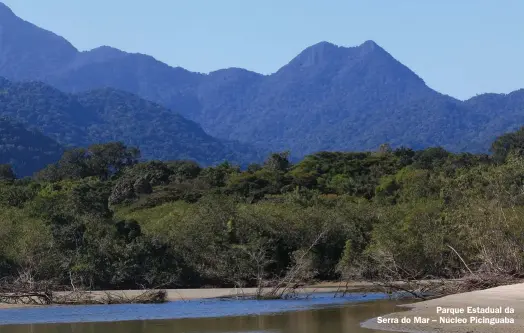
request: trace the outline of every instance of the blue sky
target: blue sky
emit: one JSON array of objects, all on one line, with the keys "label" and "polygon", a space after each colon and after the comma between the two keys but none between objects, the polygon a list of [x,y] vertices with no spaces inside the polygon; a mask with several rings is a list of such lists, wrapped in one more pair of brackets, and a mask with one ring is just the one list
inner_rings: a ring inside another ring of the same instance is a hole
[{"label": "blue sky", "polygon": [[2,0],[20,17],[65,37],[82,51],[102,45],[110,45],[126,51],[145,53],[173,66],[181,66],[193,71],[206,72],[228,67],[240,67],[267,74],[284,65],[306,47],[321,41],[326,41],[345,46],[353,46],[372,39],[423,78],[429,86],[441,92],[463,99],[485,92],[505,93],[524,87],[524,0],[274,0],[35,0]]}]

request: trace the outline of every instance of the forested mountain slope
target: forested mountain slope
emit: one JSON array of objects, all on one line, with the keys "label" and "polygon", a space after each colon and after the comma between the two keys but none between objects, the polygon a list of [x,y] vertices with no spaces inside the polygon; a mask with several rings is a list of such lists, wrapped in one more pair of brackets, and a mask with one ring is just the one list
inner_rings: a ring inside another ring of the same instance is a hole
[{"label": "forested mountain slope", "polygon": [[208,74],[194,73],[179,67],[173,68],[145,54],[131,54],[106,46],[83,52],[78,51],[64,39],[20,19],[3,5],[0,9],[0,25],[2,37],[0,43],[0,74],[14,80],[38,79],[44,81],[62,90],[75,93],[108,87],[133,93],[147,100],[151,100],[200,124],[206,132],[215,137],[252,144],[265,151],[290,150],[295,157],[322,150],[373,150],[386,141],[395,146],[403,145],[418,148],[440,145],[452,151],[485,151],[496,136],[512,130],[521,124],[523,104],[520,91],[509,95],[480,96],[464,102],[441,94],[428,87],[423,80],[373,41],[368,41],[356,47],[340,47],[323,41],[306,49],[272,75],[263,75],[237,68],[224,69]]},{"label": "forested mountain slope", "polygon": [[133,94],[108,88],[85,92],[77,95],[67,94],[40,82],[27,82],[15,83],[0,78],[0,115],[14,119],[22,123],[36,128],[65,146],[86,146],[90,144],[118,141],[141,147],[143,158],[168,160],[173,159],[190,159],[206,165],[228,160],[240,163],[258,159],[250,148],[245,145],[220,141],[206,134],[199,125],[157,104],[144,100]]},{"label": "forested mountain slope", "polygon": [[17,123],[4,118],[0,118],[0,164],[11,164],[14,168],[15,173],[17,177],[29,176],[45,167],[49,164],[57,161],[63,153],[63,149],[58,143],[35,130],[29,130]]}]

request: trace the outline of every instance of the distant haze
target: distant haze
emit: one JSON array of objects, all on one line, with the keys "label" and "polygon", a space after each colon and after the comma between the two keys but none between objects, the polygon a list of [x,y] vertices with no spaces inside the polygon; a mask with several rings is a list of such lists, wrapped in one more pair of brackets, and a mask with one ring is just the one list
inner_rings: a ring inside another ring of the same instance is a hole
[{"label": "distant haze", "polygon": [[425,80],[430,87],[463,100],[483,92],[505,93],[524,87],[524,41],[521,35],[524,30],[524,22],[521,16],[524,11],[524,2],[520,0],[438,1],[405,0],[399,1],[289,0],[285,1],[269,0],[256,3],[244,0],[206,1],[202,0],[184,1],[157,0],[153,1],[96,0],[88,1],[53,0],[3,0],[18,16],[65,37],[81,50],[87,50],[103,45],[110,45],[126,51],[149,54],[173,66],[180,66],[193,71],[206,72],[229,67],[240,67],[266,74],[275,72],[306,47],[324,40],[343,46],[359,45],[366,40],[374,40]]}]

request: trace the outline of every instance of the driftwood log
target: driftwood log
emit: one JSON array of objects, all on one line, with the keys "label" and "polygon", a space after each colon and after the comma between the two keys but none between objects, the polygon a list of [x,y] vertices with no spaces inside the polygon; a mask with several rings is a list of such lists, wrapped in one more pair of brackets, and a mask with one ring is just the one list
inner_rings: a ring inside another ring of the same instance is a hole
[{"label": "driftwood log", "polygon": [[61,305],[78,305],[101,304],[134,304],[163,303],[167,301],[167,292],[164,290],[145,290],[141,292],[128,294],[125,292],[109,292],[80,290],[76,289],[68,291],[66,287],[62,287],[48,283],[35,283],[30,280],[0,280],[0,304],[41,305],[48,305],[52,304]]},{"label": "driftwood log", "polygon": [[48,305],[53,303],[53,297],[51,293],[45,292],[37,293],[39,292],[16,292],[12,293],[0,293],[0,303],[9,304],[39,305]]},{"label": "driftwood log", "polygon": [[45,305],[52,304],[53,294],[47,283],[36,283],[29,279],[24,279],[20,278],[15,280],[10,280],[4,279],[0,280],[0,303],[9,304],[39,305]]}]

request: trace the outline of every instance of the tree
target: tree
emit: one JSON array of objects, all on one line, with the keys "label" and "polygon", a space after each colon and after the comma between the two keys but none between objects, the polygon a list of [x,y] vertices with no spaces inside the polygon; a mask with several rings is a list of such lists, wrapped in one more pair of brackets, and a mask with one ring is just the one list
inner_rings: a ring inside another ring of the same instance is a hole
[{"label": "tree", "polygon": [[14,180],[15,180],[16,176],[13,170],[11,165],[7,164],[0,164],[0,181],[6,181],[10,182]]},{"label": "tree", "polygon": [[262,169],[262,166],[260,164],[256,163],[252,163],[250,164],[249,164],[246,171],[249,173],[254,173]]},{"label": "tree", "polygon": [[192,161],[172,161],[167,163],[168,168],[172,171],[171,179],[176,182],[180,182],[198,177],[202,170],[202,169],[196,162]]},{"label": "tree", "polygon": [[415,162],[414,163],[415,168],[427,169],[432,169],[443,165],[446,160],[451,154],[441,147],[432,147],[417,152],[414,157]]},{"label": "tree", "polygon": [[209,167],[202,170],[198,177],[207,182],[210,186],[215,187],[221,187],[225,186],[230,175],[240,173],[240,168],[226,161],[222,163],[215,167]]},{"label": "tree", "polygon": [[265,168],[269,169],[269,170],[285,172],[288,170],[291,164],[289,160],[289,152],[287,151],[285,152],[277,153],[273,153],[268,157],[264,163]]},{"label": "tree", "polygon": [[83,181],[79,184],[73,187],[68,196],[69,202],[68,212],[78,215],[91,215],[103,218],[109,218],[112,216],[112,212],[109,208],[108,203],[111,191],[110,184],[106,182],[102,182],[97,180],[98,181]]},{"label": "tree", "polygon": [[36,175],[37,179],[48,181],[57,181],[65,179],[80,179],[88,177],[97,177],[102,180],[106,180],[115,175],[120,175],[124,169],[137,164],[140,156],[140,152],[138,148],[125,146],[122,142],[109,142],[111,143],[93,145],[87,148],[75,148],[65,151],[60,160],[55,164],[50,165]]},{"label": "tree", "polygon": [[354,183],[352,179],[346,175],[340,174],[338,174],[331,178],[331,179],[327,185],[329,189],[332,189],[335,193],[340,194],[345,194],[350,193],[353,187],[354,187]]},{"label": "tree", "polygon": [[102,179],[107,179],[114,175],[120,174],[123,170],[123,169],[134,165],[137,163],[140,156],[140,152],[138,148],[125,146],[122,142],[109,142],[111,143],[93,145],[88,148],[87,153],[88,158],[87,162],[91,175],[100,177]]},{"label": "tree", "polygon": [[384,143],[379,146],[378,152],[383,155],[391,153],[393,151],[389,143]]},{"label": "tree", "polygon": [[524,127],[522,127],[515,132],[505,134],[499,137],[493,142],[490,150],[493,154],[493,158],[497,163],[501,163],[505,161],[509,153],[513,151],[518,154],[522,154],[524,151]]},{"label": "tree", "polygon": [[91,175],[88,167],[86,162],[87,158],[87,150],[84,148],[74,148],[64,152],[62,156],[57,165],[60,179],[80,179]]},{"label": "tree", "polygon": [[403,167],[412,164],[414,156],[416,154],[414,150],[410,148],[404,147],[403,146],[394,150],[393,154],[399,158],[399,162],[402,168]]}]

